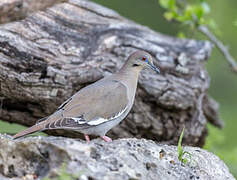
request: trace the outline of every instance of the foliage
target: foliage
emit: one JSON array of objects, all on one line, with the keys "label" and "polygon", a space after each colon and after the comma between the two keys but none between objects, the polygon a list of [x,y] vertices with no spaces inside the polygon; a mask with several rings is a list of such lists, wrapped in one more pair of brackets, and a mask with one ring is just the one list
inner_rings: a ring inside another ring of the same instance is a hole
[{"label": "foliage", "polygon": [[[167,10],[164,14],[164,17],[169,21],[174,20],[177,22],[181,23],[183,25],[188,25],[192,31],[197,30],[200,32],[212,41],[223,55],[229,64],[233,71],[233,72],[237,73],[237,63],[236,61],[229,52],[228,48],[211,32],[214,31],[215,33],[220,35],[220,31],[219,31],[215,22],[212,18],[206,16],[210,11],[211,10],[209,5],[206,0],[158,0],[160,6]],[[211,29],[212,31],[208,30]]]},{"label": "foliage", "polygon": [[164,14],[164,17],[169,21],[174,20],[183,24],[188,25],[193,28],[195,28],[201,25],[207,25],[213,29],[216,30],[217,26],[215,22],[212,18],[206,16],[210,11],[211,10],[209,4],[205,1],[207,0],[193,0],[189,1],[183,0],[158,0],[161,7],[162,7],[167,10]]},{"label": "foliage", "polygon": [[187,164],[188,160],[188,159],[184,157],[186,153],[188,156],[189,154],[189,160],[191,160],[192,155],[188,152],[183,150],[182,145],[182,141],[184,133],[185,128],[185,126],[182,130],[181,134],[179,138],[177,152],[178,150],[178,158],[182,163]]}]

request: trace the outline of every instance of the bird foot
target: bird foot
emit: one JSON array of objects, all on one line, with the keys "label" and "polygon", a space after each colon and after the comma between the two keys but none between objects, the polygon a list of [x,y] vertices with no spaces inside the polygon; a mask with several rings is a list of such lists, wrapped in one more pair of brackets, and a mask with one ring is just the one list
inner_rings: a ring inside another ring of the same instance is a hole
[{"label": "bird foot", "polygon": [[107,136],[101,136],[102,139],[106,142],[112,142],[112,139]]},{"label": "bird foot", "polygon": [[84,136],[88,144],[90,141],[89,135],[85,134]]}]

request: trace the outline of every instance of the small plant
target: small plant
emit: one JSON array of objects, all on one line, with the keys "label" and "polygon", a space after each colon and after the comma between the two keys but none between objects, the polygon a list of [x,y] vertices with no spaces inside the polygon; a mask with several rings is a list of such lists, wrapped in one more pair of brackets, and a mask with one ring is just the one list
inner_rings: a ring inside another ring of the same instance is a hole
[{"label": "small plant", "polygon": [[179,162],[180,160],[183,164],[187,164],[188,160],[188,159],[184,157],[185,155],[185,154],[189,156],[190,161],[191,161],[192,155],[188,152],[183,150],[182,145],[182,141],[184,133],[185,128],[185,126],[182,130],[180,137],[179,136],[178,146],[177,153],[178,151],[178,156]]},{"label": "small plant", "polygon": [[216,32],[218,32],[218,29],[214,19],[211,18],[207,16],[209,13],[211,9],[209,5],[206,1],[207,0],[190,1],[178,0],[158,0],[160,6],[166,10],[165,14],[164,12],[164,18],[165,16],[166,20],[171,21],[173,20],[187,26],[191,27],[192,30],[196,29],[201,25],[205,25],[207,26]]}]

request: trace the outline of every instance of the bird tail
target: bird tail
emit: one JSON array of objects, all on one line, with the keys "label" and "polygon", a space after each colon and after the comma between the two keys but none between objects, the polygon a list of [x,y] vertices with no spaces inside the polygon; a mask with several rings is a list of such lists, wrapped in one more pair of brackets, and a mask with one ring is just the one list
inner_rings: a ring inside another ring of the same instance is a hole
[{"label": "bird tail", "polygon": [[38,124],[37,124],[31,127],[20,132],[13,136],[13,139],[16,139],[22,137],[26,135],[28,135],[41,130],[44,129],[44,123],[40,123]]}]

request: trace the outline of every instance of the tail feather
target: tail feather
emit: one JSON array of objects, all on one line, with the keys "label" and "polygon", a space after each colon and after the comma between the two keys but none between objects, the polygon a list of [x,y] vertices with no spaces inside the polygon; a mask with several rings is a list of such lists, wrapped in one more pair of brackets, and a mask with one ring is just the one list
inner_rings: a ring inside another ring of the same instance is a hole
[{"label": "tail feather", "polygon": [[13,136],[13,139],[15,139],[28,135],[41,130],[44,129],[44,124],[40,123],[42,124],[37,124],[31,127],[20,132]]}]

